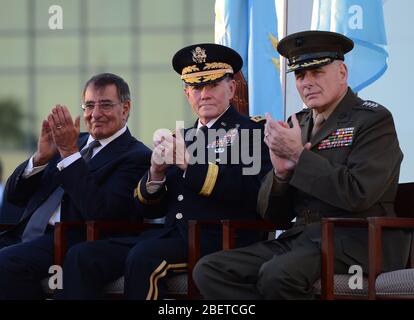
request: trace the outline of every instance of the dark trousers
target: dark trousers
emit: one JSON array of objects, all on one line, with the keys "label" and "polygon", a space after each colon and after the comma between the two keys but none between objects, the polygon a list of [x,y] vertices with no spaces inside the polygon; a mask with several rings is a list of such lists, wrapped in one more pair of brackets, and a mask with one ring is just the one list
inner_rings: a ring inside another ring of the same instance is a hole
[{"label": "dark trousers", "polygon": [[74,246],[70,249],[65,259],[63,270],[63,288],[55,297],[59,299],[104,299],[104,289],[106,285],[125,275],[124,294],[126,299],[153,299],[162,298],[165,294],[165,277],[169,271],[181,266],[187,259],[187,245],[178,234],[174,235],[169,234],[162,238],[142,238],[138,237],[134,246],[115,240],[103,240],[82,243]]},{"label": "dark trousers", "polygon": [[[320,278],[321,266],[321,252],[319,243],[310,240],[303,236],[293,237],[256,243],[247,247],[226,251],[222,251],[208,255],[199,260],[194,269],[193,277],[203,297],[207,299],[304,299],[313,299],[313,284]],[[348,273],[348,267],[339,261],[335,261],[335,271],[341,273]]]},{"label": "dark trousers", "polygon": [[[45,297],[41,284],[42,280],[55,274],[49,274],[49,269],[54,263],[54,227],[48,227],[44,235],[34,240],[22,243],[22,242],[6,246],[3,244],[0,250],[0,300],[9,299],[21,300],[24,299],[41,299]],[[68,241],[68,245],[78,242],[82,240],[82,236],[78,234],[70,234]],[[7,243],[7,239],[3,239],[3,243]]]}]

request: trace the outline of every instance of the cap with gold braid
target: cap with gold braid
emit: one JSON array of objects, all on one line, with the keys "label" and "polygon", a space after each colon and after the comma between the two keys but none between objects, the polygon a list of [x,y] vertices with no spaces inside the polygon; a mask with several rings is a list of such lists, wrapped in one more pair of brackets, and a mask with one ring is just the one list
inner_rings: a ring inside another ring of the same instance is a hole
[{"label": "cap with gold braid", "polygon": [[172,60],[172,64],[175,71],[181,75],[181,79],[188,85],[203,85],[219,81],[227,75],[236,73],[241,69],[243,62],[241,57],[237,52],[230,48],[222,45],[210,43],[205,43],[201,44],[195,44],[184,48],[178,51],[174,56]]},{"label": "cap with gold braid", "polygon": [[347,37],[338,33],[326,31],[305,31],[289,35],[279,41],[277,49],[280,54],[288,59],[288,65],[287,72],[296,71],[318,67],[329,64],[335,60],[344,60],[344,55],[353,49],[354,45],[353,41]]}]

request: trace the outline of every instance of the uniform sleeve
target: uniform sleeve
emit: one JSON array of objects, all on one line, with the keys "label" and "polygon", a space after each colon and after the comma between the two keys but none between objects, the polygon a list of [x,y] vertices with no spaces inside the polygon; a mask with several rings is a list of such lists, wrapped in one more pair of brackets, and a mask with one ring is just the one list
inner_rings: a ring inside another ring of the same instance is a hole
[{"label": "uniform sleeve", "polygon": [[26,178],[23,177],[26,168],[30,159],[24,162],[17,167],[13,173],[9,178],[6,184],[5,191],[5,196],[7,199],[7,201],[17,206],[22,207],[26,206],[32,196],[39,186],[43,175],[44,169]]},{"label": "uniform sleeve", "polygon": [[166,200],[166,195],[167,189],[164,183],[157,191],[153,192],[149,192],[147,183],[149,175],[149,169],[141,179],[138,184],[134,192],[134,198],[138,201],[140,205],[143,209],[143,213],[144,217],[153,219],[158,218],[165,216],[167,207]]},{"label": "uniform sleeve", "polygon": [[290,182],[292,186],[327,203],[345,210],[356,212],[367,209],[379,200],[387,188],[398,176],[402,157],[391,114],[385,109],[374,111],[366,111],[365,115],[358,114],[364,117],[362,124],[354,134],[351,150],[345,162],[331,160],[311,150],[303,150]]},{"label": "uniform sleeve", "polygon": [[265,177],[259,191],[257,210],[263,219],[276,223],[282,222],[285,223],[291,221],[293,218],[293,213],[291,199],[289,195],[289,183],[279,183],[276,178],[272,169]]}]

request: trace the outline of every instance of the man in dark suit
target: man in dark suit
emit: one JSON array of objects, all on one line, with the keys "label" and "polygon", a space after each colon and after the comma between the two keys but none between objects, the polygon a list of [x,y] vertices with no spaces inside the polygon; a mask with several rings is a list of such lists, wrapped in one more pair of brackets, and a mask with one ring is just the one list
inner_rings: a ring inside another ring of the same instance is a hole
[{"label": "man in dark suit", "polygon": [[[313,299],[313,284],[321,277],[321,228],[320,221],[322,217],[342,217],[357,218],[373,216],[394,216],[393,202],[397,189],[400,165],[403,155],[400,149],[391,114],[386,108],[372,101],[365,101],[357,97],[347,85],[348,72],[343,56],[353,48],[353,41],[337,33],[317,31],[308,31],[289,35],[278,43],[278,52],[289,59],[289,71],[295,71],[297,89],[307,108],[293,115],[288,123],[277,122],[267,115],[265,142],[269,146],[273,169],[266,177],[260,189],[258,206],[260,213],[267,219],[274,221],[289,221],[296,217],[295,225],[275,240],[255,244],[248,247],[210,255],[200,260],[194,270],[194,278],[203,296],[208,299]],[[348,273],[350,265],[359,265],[366,273],[368,260],[367,231],[362,229],[339,229],[335,233],[335,272]],[[384,238],[383,267],[385,271],[403,268],[407,261],[410,236],[403,231],[391,231]]]},{"label": "man in dark suit", "polygon": [[[114,239],[77,245],[68,253],[64,267],[65,274],[70,274],[70,279],[62,284],[67,298],[102,298],[104,284],[125,275],[125,296],[129,299],[161,299],[165,293],[165,277],[169,271],[182,271],[187,269],[188,227],[187,222],[191,219],[237,219],[254,220],[258,218],[256,211],[257,196],[263,174],[271,168],[267,148],[263,142],[263,122],[256,117],[254,121],[238,113],[230,104],[236,88],[232,75],[241,69],[242,59],[234,50],[217,44],[199,44],[180,49],[173,58],[173,67],[185,82],[184,91],[190,105],[199,118],[193,127],[173,134],[160,132],[155,139],[150,170],[141,179],[135,192],[137,199],[144,207],[144,215],[149,218],[165,217],[165,228],[146,232],[135,238]],[[202,231],[201,244],[202,254],[219,250],[221,246],[221,227]],[[257,233],[239,235],[239,244],[247,244],[257,240]]]},{"label": "man in dark suit", "polygon": [[[17,168],[8,180],[6,187],[7,201],[26,208],[18,225],[0,236],[1,249],[0,254],[0,299],[34,299],[42,297],[40,280],[48,276],[49,267],[53,265],[54,231],[54,223],[61,221],[111,220],[125,220],[132,221],[141,220],[141,213],[132,196],[136,183],[149,167],[151,151],[146,146],[132,137],[126,125],[131,106],[129,88],[126,82],[117,75],[107,73],[94,76],[84,86],[82,107],[85,126],[88,132],[79,135],[80,127],[80,116],[73,120],[66,106],[56,105],[43,123],[36,153]],[[69,239],[72,244],[81,241],[82,235],[74,233]]]}]

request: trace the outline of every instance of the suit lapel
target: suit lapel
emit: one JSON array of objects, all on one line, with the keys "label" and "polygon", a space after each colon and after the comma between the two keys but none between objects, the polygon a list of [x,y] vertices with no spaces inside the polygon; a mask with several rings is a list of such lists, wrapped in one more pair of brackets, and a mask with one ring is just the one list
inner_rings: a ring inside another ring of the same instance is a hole
[{"label": "suit lapel", "polygon": [[[127,128],[127,131],[104,148],[94,157],[89,161],[88,165],[91,172],[101,167],[110,161],[118,157],[127,150],[131,137],[129,130]],[[23,214],[21,220],[23,220],[32,214],[50,195],[59,185],[59,179],[54,177],[58,172],[56,165],[61,159],[57,156],[56,159],[46,170],[45,177],[50,183],[42,188],[37,196],[35,201],[31,202]],[[80,151],[84,147],[87,142],[89,135],[84,133],[78,140],[78,146]]]},{"label": "suit lapel", "polygon": [[312,120],[312,112],[308,112],[305,116],[303,116],[300,122],[301,132],[302,143],[303,145],[309,141],[308,138],[310,137],[310,133]]},{"label": "suit lapel", "polygon": [[129,142],[130,144],[131,134],[127,128],[126,132],[111,142],[106,146],[95,156],[88,162],[89,171],[93,171],[103,166],[107,163],[114,160],[120,156],[125,153],[128,148]]}]

